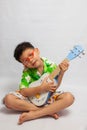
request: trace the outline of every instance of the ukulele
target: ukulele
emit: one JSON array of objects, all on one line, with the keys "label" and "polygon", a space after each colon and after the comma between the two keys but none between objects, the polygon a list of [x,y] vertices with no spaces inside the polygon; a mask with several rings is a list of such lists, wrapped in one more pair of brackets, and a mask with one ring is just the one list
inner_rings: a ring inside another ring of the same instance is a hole
[{"label": "ukulele", "polygon": [[[43,93],[39,93],[34,96],[30,97],[29,98],[29,99],[33,104],[37,106],[41,106],[45,104],[48,99],[49,99],[50,95],[52,92],[47,92]],[[48,76],[47,82],[51,82],[53,79],[55,83],[55,78],[60,72],[59,64],[54,71],[50,74],[46,73],[43,74],[40,79],[36,81],[31,83],[29,87],[33,87],[41,85],[42,81],[43,83],[44,78]],[[70,61],[76,58],[76,57],[80,57],[80,54],[84,54],[83,50],[84,52],[84,49],[79,45],[74,46],[73,48],[68,54],[65,59],[66,60]]]}]

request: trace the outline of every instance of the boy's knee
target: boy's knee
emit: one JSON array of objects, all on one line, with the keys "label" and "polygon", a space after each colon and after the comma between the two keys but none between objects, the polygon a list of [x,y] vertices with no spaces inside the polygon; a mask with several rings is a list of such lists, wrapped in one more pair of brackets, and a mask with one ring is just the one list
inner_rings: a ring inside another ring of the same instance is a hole
[{"label": "boy's knee", "polygon": [[12,96],[13,95],[9,94],[5,96],[3,100],[3,102],[7,108],[11,108],[11,103],[13,102],[12,97]]},{"label": "boy's knee", "polygon": [[67,92],[66,91],[65,96],[66,101],[70,103],[71,105],[73,103],[75,99],[73,95],[69,92]]}]

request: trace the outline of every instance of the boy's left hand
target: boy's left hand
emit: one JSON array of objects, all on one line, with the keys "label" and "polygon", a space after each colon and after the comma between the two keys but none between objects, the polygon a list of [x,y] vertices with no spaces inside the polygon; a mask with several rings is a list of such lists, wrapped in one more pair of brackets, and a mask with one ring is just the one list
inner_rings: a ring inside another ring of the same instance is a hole
[{"label": "boy's left hand", "polygon": [[64,72],[68,69],[69,65],[69,62],[67,60],[63,60],[59,65],[60,68],[62,72]]}]

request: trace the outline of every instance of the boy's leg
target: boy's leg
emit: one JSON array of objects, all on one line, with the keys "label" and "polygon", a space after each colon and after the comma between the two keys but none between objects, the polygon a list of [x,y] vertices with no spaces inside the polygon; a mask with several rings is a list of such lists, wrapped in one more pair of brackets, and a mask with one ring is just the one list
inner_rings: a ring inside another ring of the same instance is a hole
[{"label": "boy's leg", "polygon": [[[13,110],[22,111],[29,112],[30,111],[34,111],[38,109],[40,109],[40,107],[38,107],[26,100],[21,99],[16,96],[12,94],[8,94],[4,99],[3,103],[4,103],[6,107]],[[51,114],[53,115],[49,115],[56,119],[58,118],[58,115],[56,114]],[[45,107],[45,106],[44,105],[44,107]]]},{"label": "boy's leg", "polygon": [[12,94],[9,94],[5,96],[4,101],[5,106],[10,109],[20,111],[33,111],[39,109],[39,108],[28,101],[26,100],[21,99],[16,96]]},{"label": "boy's leg", "polygon": [[22,124],[24,121],[31,120],[42,117],[47,115],[51,115],[55,113],[57,113],[61,110],[68,107],[69,106],[74,102],[74,98],[72,94],[67,92],[68,93],[64,93],[59,96],[58,97],[57,101],[56,101],[52,104],[46,106],[46,107],[39,109],[35,111],[32,111],[21,114],[20,118],[19,119],[19,124]]}]

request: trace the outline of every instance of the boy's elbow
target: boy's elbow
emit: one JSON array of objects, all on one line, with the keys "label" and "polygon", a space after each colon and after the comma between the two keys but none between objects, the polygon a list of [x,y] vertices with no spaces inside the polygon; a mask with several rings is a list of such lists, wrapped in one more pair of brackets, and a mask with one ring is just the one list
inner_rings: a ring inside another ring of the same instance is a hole
[{"label": "boy's elbow", "polygon": [[27,96],[26,93],[26,88],[24,88],[20,90],[20,94],[26,97]]}]

